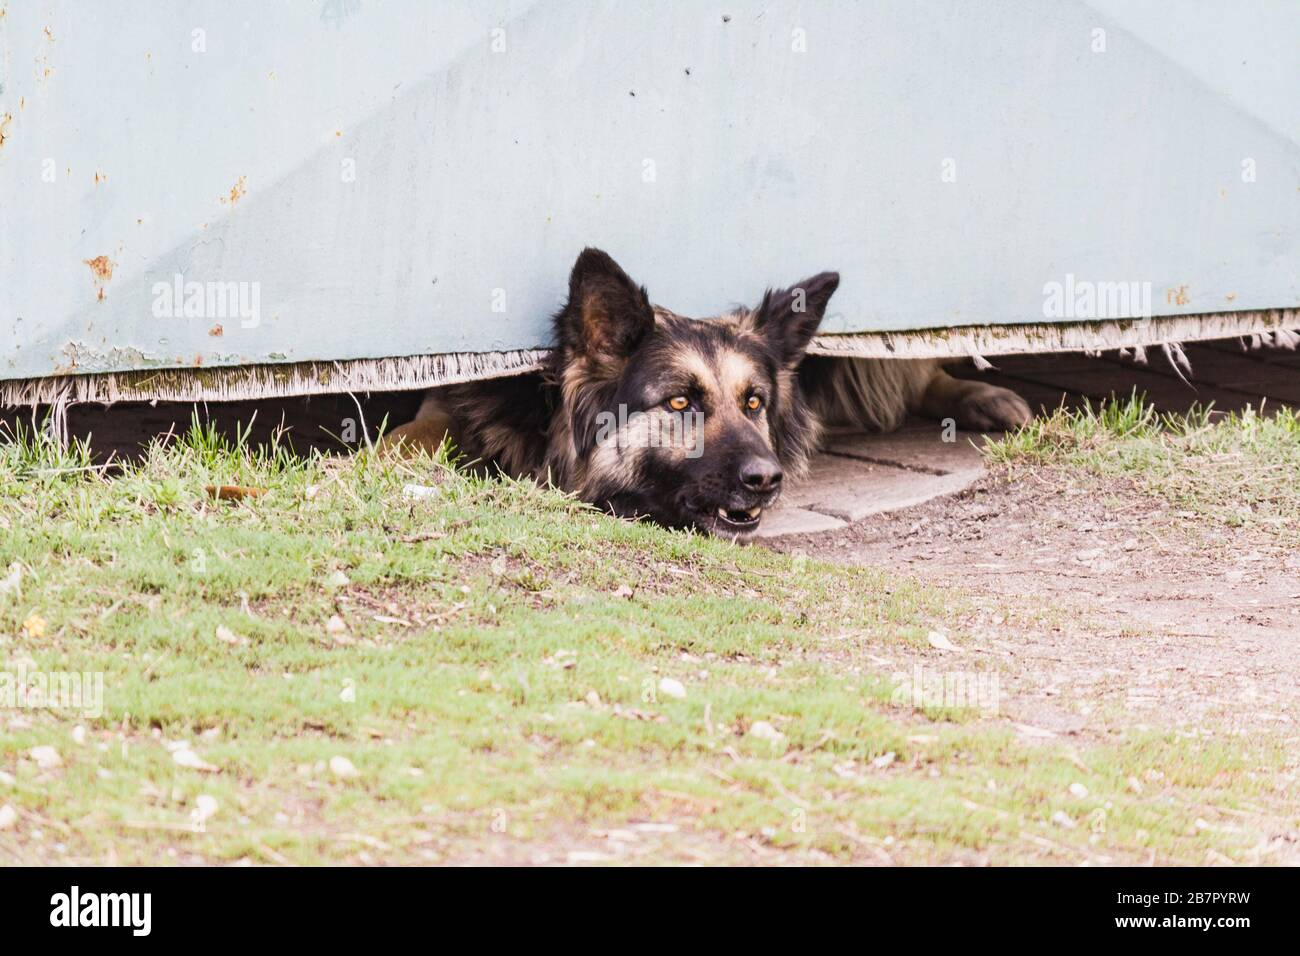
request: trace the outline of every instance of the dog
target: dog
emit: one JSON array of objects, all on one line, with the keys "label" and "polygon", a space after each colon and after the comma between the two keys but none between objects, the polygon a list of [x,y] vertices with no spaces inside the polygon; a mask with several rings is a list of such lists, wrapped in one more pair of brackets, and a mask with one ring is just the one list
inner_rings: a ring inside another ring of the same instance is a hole
[{"label": "dog", "polygon": [[742,540],[752,536],[788,481],[805,473],[825,425],[853,425],[881,432],[895,429],[911,413],[954,421],[959,427],[980,431],[1017,428],[1031,420],[1029,405],[1009,389],[950,377],[936,360],[829,359],[805,354],[840,280],[836,272],[823,272],[785,289],[767,291],[757,306],[697,321],[652,304],[647,295],[606,252],[589,247],[580,254],[570,274],[567,302],[553,319],[555,345],[542,372],[430,389],[414,420],[385,434],[380,448],[393,453],[435,452],[447,439],[475,469],[546,482],[616,515]]}]

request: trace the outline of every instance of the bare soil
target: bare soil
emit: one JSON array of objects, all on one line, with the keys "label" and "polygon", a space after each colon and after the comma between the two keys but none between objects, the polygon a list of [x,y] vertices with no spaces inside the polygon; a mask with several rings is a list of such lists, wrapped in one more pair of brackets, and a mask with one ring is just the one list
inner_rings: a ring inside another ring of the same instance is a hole
[{"label": "bare soil", "polygon": [[1266,529],[1214,526],[1120,481],[1040,468],[1016,473],[996,472],[960,494],[866,520],[829,533],[773,539],[767,546],[833,562],[890,567],[969,596],[975,608],[951,635],[961,654],[984,655],[1000,671],[1002,715],[1053,735],[1103,736],[1134,727],[1177,728],[1186,732],[1296,733],[1300,711],[1300,552]]}]

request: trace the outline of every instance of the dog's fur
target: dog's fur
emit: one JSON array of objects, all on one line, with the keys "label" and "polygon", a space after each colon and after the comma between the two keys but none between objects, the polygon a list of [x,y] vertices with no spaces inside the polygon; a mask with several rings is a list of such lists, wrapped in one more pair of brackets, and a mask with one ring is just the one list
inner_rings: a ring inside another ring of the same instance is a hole
[{"label": "dog's fur", "polygon": [[[1013,392],[986,384],[951,378],[935,360],[828,359],[804,354],[840,278],[824,272],[782,291],[769,290],[756,308],[738,310],[707,320],[692,320],[651,304],[649,298],[604,251],[589,248],[580,255],[570,275],[568,302],[554,319],[555,346],[543,372],[430,390],[415,420],[385,435],[384,448],[434,451],[448,436],[462,456],[482,468],[551,483],[617,515],[648,517],[663,524],[744,538],[757,529],[762,510],[774,503],[784,478],[801,474],[816,449],[823,424],[851,424],[882,432],[898,427],[909,412],[953,420],[964,429],[983,430],[1017,427],[1032,417],[1026,403]],[[652,432],[671,424],[683,401],[701,425],[665,444],[647,440]],[[621,408],[633,418],[614,442],[602,429]]]}]

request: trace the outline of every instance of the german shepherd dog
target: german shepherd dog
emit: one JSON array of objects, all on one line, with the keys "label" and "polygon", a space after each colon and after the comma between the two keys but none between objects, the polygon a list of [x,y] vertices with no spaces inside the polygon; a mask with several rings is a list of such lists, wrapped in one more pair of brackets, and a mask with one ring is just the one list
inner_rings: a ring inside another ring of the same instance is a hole
[{"label": "german shepherd dog", "polygon": [[555,346],[542,372],[429,390],[415,420],[385,435],[385,448],[435,451],[448,436],[461,455],[480,469],[550,483],[614,514],[739,539],[752,535],[788,480],[804,472],[825,424],[847,424],[880,431],[896,428],[909,413],[952,419],[962,428],[988,430],[1019,427],[1032,417],[1028,405],[1013,392],[986,384],[951,378],[935,360],[831,359],[805,355],[840,277],[827,271],[782,290],[769,290],[754,309],[741,309],[707,320],[693,320],[652,304],[647,294],[605,252],[588,247],[570,272],[568,301],[554,318]]}]

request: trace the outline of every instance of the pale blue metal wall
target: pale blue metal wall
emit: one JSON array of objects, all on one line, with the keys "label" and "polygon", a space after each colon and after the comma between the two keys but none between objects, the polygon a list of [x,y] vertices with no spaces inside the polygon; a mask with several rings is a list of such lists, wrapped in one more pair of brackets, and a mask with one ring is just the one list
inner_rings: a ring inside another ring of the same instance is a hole
[{"label": "pale blue metal wall", "polygon": [[[1300,4],[1288,2],[958,2],[479,2],[7,2],[0,27],[0,379],[136,368],[358,358],[544,346],[547,318],[562,297],[568,267],[582,245],[603,245],[668,307],[702,315],[824,268],[844,275],[828,332],[1043,321],[1043,285],[1071,273],[1086,280],[1152,282],[1156,315],[1300,306]],[[259,323],[156,315],[154,284],[185,280],[257,283]],[[113,265],[111,279],[93,275],[101,256]]]}]

